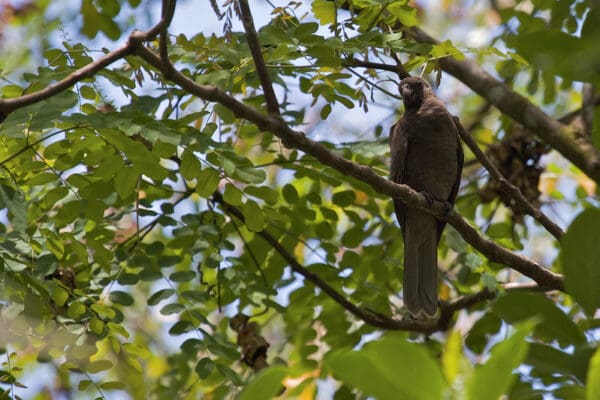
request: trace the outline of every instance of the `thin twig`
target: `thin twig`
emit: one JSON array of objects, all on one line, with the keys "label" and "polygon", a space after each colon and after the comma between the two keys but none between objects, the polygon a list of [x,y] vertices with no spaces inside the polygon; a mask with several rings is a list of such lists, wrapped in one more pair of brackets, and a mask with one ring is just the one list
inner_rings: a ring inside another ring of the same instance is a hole
[{"label": "thin twig", "polygon": [[390,92],[376,83],[371,81],[355,71],[351,68],[347,68],[349,72],[350,72],[358,78],[374,88],[378,89],[380,91],[390,97],[397,98],[395,99],[401,100],[400,96]]},{"label": "thin twig", "polygon": [[388,64],[371,62],[354,58],[350,58],[342,60],[342,65],[345,67],[361,67],[370,69],[374,69],[397,73],[396,74],[402,79],[401,73],[401,69],[396,66]]}]

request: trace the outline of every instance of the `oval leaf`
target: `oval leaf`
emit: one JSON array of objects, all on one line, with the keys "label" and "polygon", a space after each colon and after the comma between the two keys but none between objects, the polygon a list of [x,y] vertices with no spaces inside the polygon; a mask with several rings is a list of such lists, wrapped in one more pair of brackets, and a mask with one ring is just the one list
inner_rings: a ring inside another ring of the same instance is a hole
[{"label": "oval leaf", "polygon": [[327,357],[325,361],[331,372],[349,386],[356,387],[365,393],[381,400],[419,399],[428,400],[441,399],[444,386],[444,379],[438,363],[432,359],[427,350],[420,345],[408,342],[403,339],[395,337],[388,337],[378,341],[367,344],[361,351],[343,351],[335,352]]},{"label": "oval leaf", "polygon": [[600,258],[600,247],[597,242],[600,235],[600,210],[591,207],[578,215],[561,239],[562,245],[560,257],[565,276],[565,285],[567,290],[589,315],[593,314],[600,305],[600,291],[598,287],[600,280],[600,269],[598,265]]},{"label": "oval leaf", "polygon": [[283,379],[287,374],[287,369],[282,366],[274,366],[263,370],[246,386],[240,395],[239,400],[270,400],[276,397],[283,387],[281,383]]}]

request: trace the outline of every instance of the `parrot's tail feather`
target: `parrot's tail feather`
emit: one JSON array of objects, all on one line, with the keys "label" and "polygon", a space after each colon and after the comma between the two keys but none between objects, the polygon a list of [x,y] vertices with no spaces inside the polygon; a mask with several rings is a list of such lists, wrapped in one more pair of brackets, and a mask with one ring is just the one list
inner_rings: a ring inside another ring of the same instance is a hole
[{"label": "parrot's tail feather", "polygon": [[419,212],[416,218],[407,217],[404,240],[404,282],[403,287],[404,302],[411,315],[419,318],[423,314],[430,318],[436,316],[438,299],[437,242],[437,223],[434,217]]}]

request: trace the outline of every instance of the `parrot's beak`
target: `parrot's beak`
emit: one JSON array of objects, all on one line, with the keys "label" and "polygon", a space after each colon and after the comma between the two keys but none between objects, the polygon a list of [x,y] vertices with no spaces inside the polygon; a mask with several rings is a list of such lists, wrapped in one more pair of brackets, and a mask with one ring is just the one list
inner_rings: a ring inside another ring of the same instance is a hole
[{"label": "parrot's beak", "polygon": [[406,98],[411,96],[412,92],[412,91],[409,85],[407,84],[402,84],[399,89],[401,97]]}]

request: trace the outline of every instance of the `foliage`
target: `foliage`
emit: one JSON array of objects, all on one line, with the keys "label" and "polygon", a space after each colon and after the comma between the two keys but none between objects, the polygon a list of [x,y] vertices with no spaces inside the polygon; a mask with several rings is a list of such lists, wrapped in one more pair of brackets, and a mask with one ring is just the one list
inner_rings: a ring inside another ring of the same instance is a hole
[{"label": "foliage", "polygon": [[[567,121],[560,116],[581,107],[580,82],[598,84],[598,10],[585,1],[533,1],[472,9],[450,2],[435,35],[444,40],[453,25],[462,26],[466,37],[493,18],[498,23],[485,46],[450,42],[425,43],[412,28],[427,24],[435,10],[405,0],[276,1],[258,35],[264,60],[280,101],[282,121],[324,145],[319,154],[298,150],[271,127],[259,126],[240,110],[246,105],[264,115],[268,100],[245,32],[237,24],[240,11],[236,1],[210,2],[225,29],[222,33],[176,34],[177,22],[169,26],[169,61],[194,84],[212,90],[204,97],[172,81],[171,76],[134,50],[81,76],[74,74],[112,51],[140,23],[151,2],[82,0],[75,19],[53,17],[49,1],[2,9],[2,35],[26,32],[39,41],[41,59],[28,60],[17,50],[2,46],[0,101],[0,238],[1,398],[51,398],[60,392],[105,399],[120,391],[130,398],[271,398],[275,396],[312,398],[335,390],[335,398],[495,398],[534,399],[543,397],[597,399],[600,391],[598,259],[599,215],[594,176],[570,165],[572,153],[529,156],[512,141],[515,154],[500,171],[524,175],[536,170],[533,202],[559,221],[575,219],[559,241],[539,226],[508,200],[481,190],[488,184],[476,157],[469,152],[456,210],[499,248],[515,251],[564,276],[564,287],[532,287],[528,278],[486,256],[485,249],[467,243],[458,231],[448,226],[440,245],[441,297],[451,310],[439,326],[411,320],[401,307],[403,239],[394,219],[390,197],[371,183],[322,161],[321,156],[338,155],[387,177],[388,153],[386,134],[398,104],[395,54],[414,75],[423,72],[449,91],[443,99],[466,120],[477,141],[502,153],[504,143],[525,131],[527,120],[510,120],[477,95],[455,85],[442,74],[445,58],[472,59],[508,83],[536,107],[578,132],[570,138],[576,147],[586,134],[596,143],[600,124],[587,132],[578,111]],[[9,108],[10,104],[50,88],[64,78],[75,83],[41,100]],[[329,292],[327,287],[377,321],[400,321],[404,324],[374,327]],[[58,25],[71,34],[59,43],[48,38]],[[55,380],[35,383],[31,377],[48,370]],[[546,131],[528,132],[528,143],[539,143]],[[227,102],[215,95],[217,88],[233,97]],[[455,21],[461,10],[469,13],[469,21]],[[158,39],[145,44],[159,55]],[[99,46],[98,37],[110,39],[109,49]],[[317,287],[313,275],[325,283]]]}]

